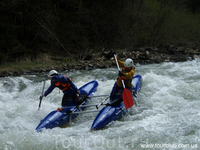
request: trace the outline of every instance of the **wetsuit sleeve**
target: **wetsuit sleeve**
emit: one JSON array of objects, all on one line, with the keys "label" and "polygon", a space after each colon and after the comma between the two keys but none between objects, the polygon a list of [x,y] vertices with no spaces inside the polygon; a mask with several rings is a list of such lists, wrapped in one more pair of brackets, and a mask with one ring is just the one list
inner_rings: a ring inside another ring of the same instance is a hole
[{"label": "wetsuit sleeve", "polygon": [[74,83],[72,81],[71,86],[76,92],[78,89]]},{"label": "wetsuit sleeve", "polygon": [[54,88],[55,88],[55,85],[56,84],[52,83],[49,88],[45,91],[44,96],[46,96],[50,93],[51,93]]}]

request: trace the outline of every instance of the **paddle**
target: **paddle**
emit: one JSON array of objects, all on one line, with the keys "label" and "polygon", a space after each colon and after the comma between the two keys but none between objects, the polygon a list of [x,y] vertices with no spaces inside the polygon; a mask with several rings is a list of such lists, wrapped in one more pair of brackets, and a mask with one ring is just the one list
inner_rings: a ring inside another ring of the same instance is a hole
[{"label": "paddle", "polygon": [[46,80],[45,78],[42,91],[42,96],[41,94],[39,104],[38,110],[39,112],[41,105],[41,104],[43,97],[44,91]]},{"label": "paddle", "polygon": [[[122,84],[124,89],[122,95],[122,96],[124,103],[126,109],[127,109],[133,106],[134,104],[131,92],[127,89],[125,87],[124,81],[122,77],[121,76],[122,82]],[[120,71],[119,65],[115,54],[114,53],[114,57],[119,71]]]}]

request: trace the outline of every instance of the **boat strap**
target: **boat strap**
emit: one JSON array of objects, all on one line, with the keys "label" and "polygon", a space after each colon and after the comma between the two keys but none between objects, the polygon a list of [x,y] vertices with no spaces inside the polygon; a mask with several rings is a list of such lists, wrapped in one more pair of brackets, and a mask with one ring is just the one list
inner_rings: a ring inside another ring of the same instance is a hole
[{"label": "boat strap", "polygon": [[57,111],[62,112],[63,109],[61,108],[57,108]]},{"label": "boat strap", "polygon": [[123,107],[125,108],[121,108],[117,109],[120,111],[115,114],[116,116],[122,111],[124,111],[126,114],[125,109],[127,108]]}]

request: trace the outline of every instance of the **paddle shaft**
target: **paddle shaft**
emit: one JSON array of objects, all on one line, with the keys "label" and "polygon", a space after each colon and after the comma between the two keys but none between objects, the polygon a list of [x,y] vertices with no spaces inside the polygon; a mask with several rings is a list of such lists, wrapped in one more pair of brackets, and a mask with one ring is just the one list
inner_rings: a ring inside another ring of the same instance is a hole
[{"label": "paddle shaft", "polygon": [[[119,65],[115,54],[114,53],[114,57],[119,71],[120,71]],[[122,77],[121,76],[122,82],[122,84],[125,89],[125,85]]]},{"label": "paddle shaft", "polygon": [[[45,78],[42,91],[42,95],[40,96],[43,96],[44,92],[45,85],[46,81],[46,80]],[[42,99],[44,97],[40,98],[40,100],[38,110],[40,110]]]}]

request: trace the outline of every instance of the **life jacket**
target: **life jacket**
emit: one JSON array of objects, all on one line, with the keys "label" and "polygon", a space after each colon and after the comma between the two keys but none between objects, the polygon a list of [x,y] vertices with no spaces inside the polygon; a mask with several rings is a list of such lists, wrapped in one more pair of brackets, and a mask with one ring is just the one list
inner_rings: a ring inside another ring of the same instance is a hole
[{"label": "life jacket", "polygon": [[55,85],[57,87],[61,90],[64,91],[68,89],[71,85],[72,82],[70,78],[66,76],[65,77],[70,81],[68,83],[56,82]]},{"label": "life jacket", "polygon": [[[125,86],[129,85],[132,81],[132,79],[129,79],[123,76],[120,76],[118,77],[121,82],[122,80],[123,79]],[[127,73],[125,70],[125,66],[121,71],[123,73]],[[134,70],[134,68],[131,69]]]}]

